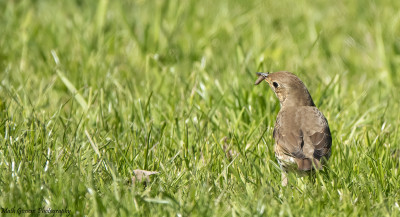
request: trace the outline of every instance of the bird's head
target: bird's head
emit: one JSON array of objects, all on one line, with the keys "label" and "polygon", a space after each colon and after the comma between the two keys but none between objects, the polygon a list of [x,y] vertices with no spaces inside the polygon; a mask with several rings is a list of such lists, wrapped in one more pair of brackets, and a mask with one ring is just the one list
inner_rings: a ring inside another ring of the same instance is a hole
[{"label": "bird's head", "polygon": [[270,73],[256,73],[259,77],[255,83],[256,86],[264,80],[268,83],[271,88],[275,93],[280,102],[281,106],[315,106],[315,105],[307,89],[302,81],[295,75],[289,72],[283,71],[278,72]]}]

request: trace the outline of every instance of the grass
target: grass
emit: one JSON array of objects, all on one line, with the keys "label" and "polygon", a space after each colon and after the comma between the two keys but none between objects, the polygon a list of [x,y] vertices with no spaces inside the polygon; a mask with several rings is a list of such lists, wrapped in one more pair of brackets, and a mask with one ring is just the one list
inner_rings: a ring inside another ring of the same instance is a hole
[{"label": "grass", "polygon": [[[399,170],[400,158],[399,106],[400,24],[399,1],[290,1],[132,1],[31,1],[0,1],[0,208],[17,209],[69,209],[72,216],[347,216],[400,216],[400,190]],[[293,71],[305,82],[316,104],[328,119],[333,136],[333,151],[328,168],[313,179],[289,176],[290,187],[280,187],[280,172],[274,157],[272,131],[279,104],[273,93],[266,85],[253,86],[256,71]],[[136,169],[158,171],[145,186],[139,183],[132,186],[126,183]]]}]

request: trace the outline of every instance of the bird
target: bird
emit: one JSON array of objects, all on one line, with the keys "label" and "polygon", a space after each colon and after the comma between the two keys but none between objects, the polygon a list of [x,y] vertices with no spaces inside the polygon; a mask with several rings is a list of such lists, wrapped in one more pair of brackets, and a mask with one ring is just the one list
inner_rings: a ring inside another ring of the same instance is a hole
[{"label": "bird", "polygon": [[287,186],[288,182],[287,176],[288,172],[294,172],[298,174],[303,175],[315,170],[321,170],[331,156],[332,139],[330,129],[327,120],[321,111],[316,107],[308,90],[304,84],[295,74],[285,71],[280,71],[272,73],[267,73],[257,72],[258,78],[255,83],[256,86],[265,80],[274,92],[280,103],[280,110],[277,116],[273,132],[273,137],[275,141],[274,147],[275,157],[282,171],[282,186]]}]

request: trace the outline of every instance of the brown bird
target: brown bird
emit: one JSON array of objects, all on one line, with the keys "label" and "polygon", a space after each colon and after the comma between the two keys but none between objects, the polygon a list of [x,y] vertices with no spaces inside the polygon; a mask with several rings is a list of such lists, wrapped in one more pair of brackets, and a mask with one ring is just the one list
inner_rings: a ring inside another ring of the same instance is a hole
[{"label": "brown bird", "polygon": [[275,93],[280,102],[281,107],[277,117],[273,134],[275,142],[275,156],[282,170],[282,185],[286,186],[288,182],[287,177],[287,172],[292,171],[302,174],[307,171],[315,169],[321,169],[331,155],[331,146],[332,140],[328,122],[322,113],[318,110],[313,101],[309,92],[302,81],[295,75],[289,72],[283,71],[272,73],[256,73],[259,77],[255,83],[257,85],[265,80]]}]

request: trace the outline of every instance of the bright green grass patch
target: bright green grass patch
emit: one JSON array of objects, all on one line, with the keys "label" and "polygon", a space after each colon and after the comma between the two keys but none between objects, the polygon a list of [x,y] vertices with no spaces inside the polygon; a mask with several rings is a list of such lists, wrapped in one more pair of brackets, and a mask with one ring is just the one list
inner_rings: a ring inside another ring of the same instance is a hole
[{"label": "bright green grass patch", "polygon": [[[400,21],[400,1],[206,1],[44,1],[0,1],[0,207],[11,209],[69,209],[72,215],[125,216],[140,215],[149,216],[400,216],[400,184],[399,175],[400,153],[399,111]],[[280,171],[274,158],[272,131],[279,104],[268,85],[253,86],[257,71],[273,71],[286,70],[296,73],[306,84],[317,105],[328,119],[334,139],[329,168],[312,178],[289,176],[290,187],[280,187]],[[146,186],[126,184],[135,169],[158,171]]]}]

